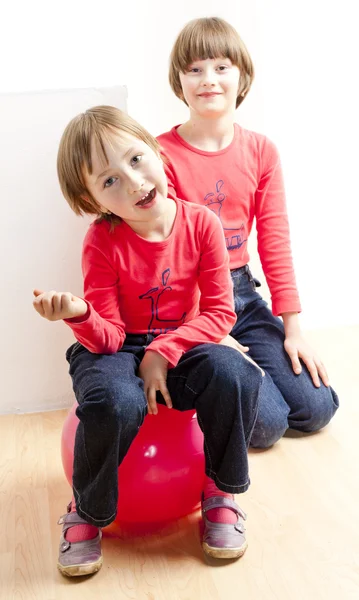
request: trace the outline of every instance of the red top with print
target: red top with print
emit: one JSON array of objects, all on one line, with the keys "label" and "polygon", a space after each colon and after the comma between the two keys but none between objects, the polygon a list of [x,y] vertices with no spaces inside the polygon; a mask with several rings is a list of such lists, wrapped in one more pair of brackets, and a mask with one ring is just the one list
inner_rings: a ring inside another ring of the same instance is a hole
[{"label": "red top with print", "polygon": [[77,340],[93,353],[111,354],[121,349],[127,333],[149,334],[158,335],[146,348],[159,353],[167,359],[170,367],[174,367],[185,352],[200,344],[219,341],[231,331],[236,319],[233,304],[233,290],[229,272],[229,263],[221,226],[216,216],[203,207],[176,199],[177,211],[172,231],[168,238],[161,242],[148,241],[139,236],[123,220],[111,233],[109,223],[105,221],[91,225],[84,241],[83,252],[84,298],[88,305],[88,312],[84,317],[66,320],[73,331]]},{"label": "red top with print", "polygon": [[297,312],[301,310],[294,272],[290,244],[289,229],[281,167],[277,149],[265,136],[249,131],[235,124],[233,140],[229,146],[217,152],[208,152],[195,148],[182,139],[177,132],[177,127],[157,137],[167,161],[165,167],[169,185],[169,196],[178,197],[207,207],[219,218],[224,231],[227,249],[230,257],[230,269],[236,269],[248,263],[249,259],[247,242],[255,217],[258,236],[258,249],[264,273],[271,293],[273,314],[277,315],[290,311]]}]

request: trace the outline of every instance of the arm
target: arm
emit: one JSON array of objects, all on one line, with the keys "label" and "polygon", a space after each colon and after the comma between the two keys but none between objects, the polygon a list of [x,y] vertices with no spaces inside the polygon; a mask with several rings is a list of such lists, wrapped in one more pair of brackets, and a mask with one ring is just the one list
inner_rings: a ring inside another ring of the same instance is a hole
[{"label": "arm", "polygon": [[289,228],[282,171],[278,153],[274,145],[269,140],[264,139],[260,154],[260,178],[255,197],[255,212],[258,237],[258,249],[264,273],[271,293],[273,314],[277,316],[285,312],[300,312],[301,308],[297,290],[291,252]]},{"label": "arm", "polygon": [[[100,250],[97,243],[86,237],[83,250],[82,267],[84,278],[84,299],[87,305],[87,314],[81,319],[65,319],[66,324],[72,329],[77,340],[91,352],[102,354],[109,354],[117,352],[122,346],[125,338],[125,328],[121,317],[118,296],[118,276],[112,264],[109,256]],[[102,247],[111,247],[107,237],[100,242]]]},{"label": "arm", "polygon": [[305,363],[311,375],[313,382],[316,387],[320,386],[319,376],[325,385],[329,385],[328,376],[322,362],[305,340],[301,332],[298,314],[301,309],[296,285],[291,253],[288,219],[286,208],[283,178],[278,152],[272,143],[266,140],[262,156],[263,161],[262,172],[256,195],[256,213],[258,237],[258,248],[264,272],[271,292],[273,314],[282,316],[285,333],[284,347],[290,358],[294,372],[299,375],[302,370],[300,359]]},{"label": "arm", "polygon": [[[91,352],[95,353],[110,354],[116,352],[123,344],[125,337],[125,329],[120,313],[117,290],[118,276],[111,264],[111,260],[90,240],[88,234],[84,242],[82,263],[84,278],[85,299],[78,298],[70,293],[57,292],[53,291],[44,293],[39,290],[34,290],[35,299],[33,304],[38,313],[45,318],[52,321],[63,319],[66,324],[72,329],[77,340]],[[103,247],[110,247],[110,243],[105,238]]]}]

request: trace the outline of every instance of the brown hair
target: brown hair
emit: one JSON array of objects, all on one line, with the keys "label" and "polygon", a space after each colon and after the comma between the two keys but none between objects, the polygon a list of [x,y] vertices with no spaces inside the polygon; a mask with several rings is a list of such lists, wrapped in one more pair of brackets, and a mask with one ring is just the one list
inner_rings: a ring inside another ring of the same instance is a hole
[{"label": "brown hair", "polygon": [[229,58],[240,70],[240,81],[237,95],[236,108],[240,105],[250,88],[254,77],[254,67],[247,49],[236,30],[226,21],[217,17],[194,19],[182,29],[177,38],[173,47],[170,58],[169,81],[172,89],[178,98],[186,102],[183,95],[179,74],[185,73],[189,65],[197,60],[214,59],[222,57]]},{"label": "brown hair", "polygon": [[60,142],[57,159],[57,169],[60,186],[63,194],[72,209],[77,215],[90,214],[95,214],[99,216],[99,220],[106,219],[114,225],[122,220],[117,215],[102,213],[99,205],[87,189],[85,179],[85,172],[92,174],[93,167],[92,163],[91,146],[94,140],[98,154],[107,165],[108,160],[104,144],[105,140],[111,144],[111,136],[121,133],[127,133],[143,141],[156,153],[160,153],[158,141],[133,119],[128,115],[115,107],[103,105],[91,108],[72,119],[65,129]]}]

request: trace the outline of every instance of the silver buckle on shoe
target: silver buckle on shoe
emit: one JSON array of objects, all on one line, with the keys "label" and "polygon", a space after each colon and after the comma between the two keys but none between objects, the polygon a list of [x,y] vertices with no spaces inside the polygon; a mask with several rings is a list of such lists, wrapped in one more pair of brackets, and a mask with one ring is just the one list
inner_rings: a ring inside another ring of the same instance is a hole
[{"label": "silver buckle on shoe", "polygon": [[70,547],[71,545],[69,541],[65,540],[60,544],[60,551],[63,553],[67,551]]},{"label": "silver buckle on shoe", "polygon": [[234,527],[239,533],[244,534],[245,530],[245,529],[244,525],[240,522],[239,522],[235,524]]}]

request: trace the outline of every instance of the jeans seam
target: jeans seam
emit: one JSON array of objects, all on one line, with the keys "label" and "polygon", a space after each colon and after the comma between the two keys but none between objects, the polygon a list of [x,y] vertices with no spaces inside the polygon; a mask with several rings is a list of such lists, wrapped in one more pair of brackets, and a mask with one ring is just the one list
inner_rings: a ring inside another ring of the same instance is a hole
[{"label": "jeans seam", "polygon": [[243,488],[247,487],[249,483],[249,479],[248,478],[244,484],[242,484],[234,485],[226,483],[220,480],[216,473],[213,469],[209,469],[209,472],[214,475],[216,480],[222,484],[227,487],[236,488]]},{"label": "jeans seam", "polygon": [[185,385],[185,387],[187,387],[193,394],[198,395],[198,392],[197,392],[191,388],[188,384],[187,382]]},{"label": "jeans seam", "polygon": [[[206,439],[205,435],[204,437],[204,444],[206,453],[208,457],[208,460],[210,464],[210,471],[213,472],[212,465],[212,460],[210,454],[208,445]],[[201,427],[202,431],[204,430],[203,425],[203,423],[197,412],[197,419]]]},{"label": "jeans seam", "polygon": [[84,454],[88,468],[90,477],[92,480],[93,478],[90,463],[88,458],[88,454],[87,451],[85,435],[84,436],[84,442],[83,446],[84,450]]},{"label": "jeans seam", "polygon": [[247,446],[248,445],[254,429],[257,420],[259,407],[259,398],[260,392],[263,382],[264,377],[261,374],[261,379],[259,388],[258,389],[258,395],[257,399],[256,410],[250,427],[248,427],[245,433],[245,438]]},{"label": "jeans seam", "polygon": [[76,495],[78,503],[78,507],[82,514],[86,515],[88,517],[93,521],[97,523],[103,523],[114,519],[116,515],[116,512],[111,515],[110,517],[103,519],[97,519],[93,517],[85,511],[82,509],[80,496],[77,490],[73,484],[73,488],[76,493]]}]

